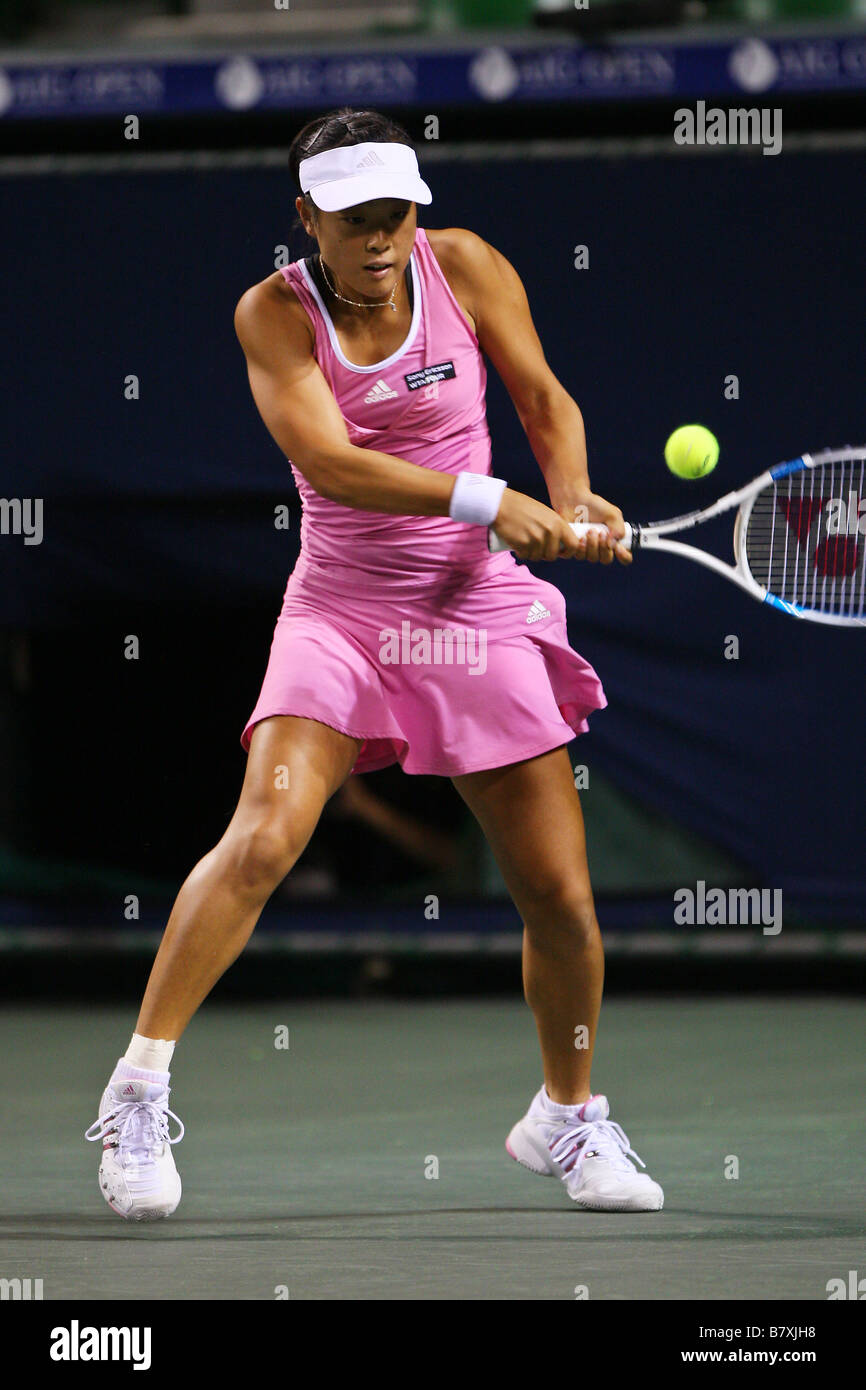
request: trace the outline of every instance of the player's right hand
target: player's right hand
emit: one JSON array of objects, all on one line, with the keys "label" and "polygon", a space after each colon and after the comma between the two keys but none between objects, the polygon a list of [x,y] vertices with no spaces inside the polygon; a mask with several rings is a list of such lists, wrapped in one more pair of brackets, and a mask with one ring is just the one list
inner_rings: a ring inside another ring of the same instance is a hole
[{"label": "player's right hand", "polygon": [[506,488],[503,494],[493,528],[497,534],[519,558],[534,561],[551,561],[561,558],[587,558],[587,540],[576,537],[569,524],[550,507],[522,493]]}]

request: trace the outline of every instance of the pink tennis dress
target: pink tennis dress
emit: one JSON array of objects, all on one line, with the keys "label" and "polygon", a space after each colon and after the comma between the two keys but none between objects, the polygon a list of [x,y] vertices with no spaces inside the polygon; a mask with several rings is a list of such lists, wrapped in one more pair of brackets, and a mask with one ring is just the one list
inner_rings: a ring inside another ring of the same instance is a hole
[{"label": "pink tennis dress", "polygon": [[[301,551],[286,589],[259,698],[240,739],[247,752],[255,724],[274,715],[312,718],[364,742],[352,771],[363,774],[398,761],[406,773],[451,776],[508,765],[559,747],[587,729],[587,715],[608,703],[594,669],[569,646],[564,598],[558,589],[517,563],[511,552],[489,553],[486,528],[441,517],[397,516],[354,509],[319,496],[292,463],[302,502]],[[315,325],[315,357],[343,413],[351,441],[431,469],[491,473],[491,444],[485,409],[486,369],[480,346],[449,287],[423,229],[418,228],[408,270],[412,317],[407,339],[392,355],[372,366],[357,366],[345,358],[322,296],[315,257],[293,263],[281,270]]]}]

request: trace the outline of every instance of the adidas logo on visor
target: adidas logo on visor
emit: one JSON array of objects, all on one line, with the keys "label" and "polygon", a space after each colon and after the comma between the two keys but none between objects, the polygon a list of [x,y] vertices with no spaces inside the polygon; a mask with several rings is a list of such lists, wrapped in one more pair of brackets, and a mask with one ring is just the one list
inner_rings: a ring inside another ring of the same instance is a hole
[{"label": "adidas logo on visor", "polygon": [[361,168],[374,165],[382,166],[385,162],[375,151],[371,151],[357,162],[356,168]]}]

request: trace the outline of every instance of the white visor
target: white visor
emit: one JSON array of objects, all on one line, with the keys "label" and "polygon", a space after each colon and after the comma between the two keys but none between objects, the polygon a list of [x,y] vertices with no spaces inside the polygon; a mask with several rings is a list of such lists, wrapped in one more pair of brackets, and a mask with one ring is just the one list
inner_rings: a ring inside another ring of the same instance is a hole
[{"label": "white visor", "polygon": [[339,147],[302,160],[299,166],[299,179],[302,192],[308,193],[316,207],[324,211],[340,210],[376,199],[390,197],[423,204],[432,203],[432,192],[421,178],[414,150],[406,144],[387,142],[366,142],[356,145]]}]

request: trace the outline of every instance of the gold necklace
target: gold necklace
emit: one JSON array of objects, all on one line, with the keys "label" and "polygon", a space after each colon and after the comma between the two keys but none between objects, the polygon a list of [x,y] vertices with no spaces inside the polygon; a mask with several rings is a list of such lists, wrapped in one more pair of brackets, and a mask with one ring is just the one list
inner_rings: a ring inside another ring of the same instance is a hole
[{"label": "gold necklace", "polygon": [[325,264],[320,254],[319,261],[323,276],[331,292],[339,299],[355,307],[363,307],[367,308],[378,307],[389,307],[395,312],[397,312],[397,307],[394,301],[399,284],[399,280],[396,282],[389,301],[367,304],[350,300],[341,295],[331,284],[325,271]]}]

